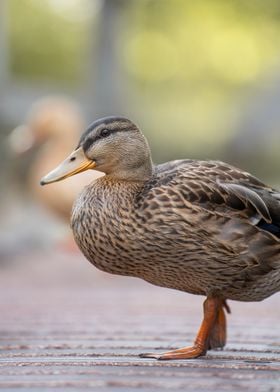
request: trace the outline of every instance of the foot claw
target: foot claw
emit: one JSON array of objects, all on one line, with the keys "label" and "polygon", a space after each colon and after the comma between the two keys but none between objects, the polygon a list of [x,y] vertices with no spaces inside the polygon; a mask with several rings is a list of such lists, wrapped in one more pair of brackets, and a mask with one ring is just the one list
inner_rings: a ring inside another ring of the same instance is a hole
[{"label": "foot claw", "polygon": [[160,359],[161,355],[162,356],[161,354],[149,353],[142,353],[138,355],[140,356],[138,357],[143,358],[149,358],[156,359]]},{"label": "foot claw", "polygon": [[142,358],[150,358],[160,360],[184,359],[193,359],[206,354],[206,350],[201,347],[195,346],[192,347],[187,347],[163,353],[156,354],[154,353],[145,353],[138,355]]}]

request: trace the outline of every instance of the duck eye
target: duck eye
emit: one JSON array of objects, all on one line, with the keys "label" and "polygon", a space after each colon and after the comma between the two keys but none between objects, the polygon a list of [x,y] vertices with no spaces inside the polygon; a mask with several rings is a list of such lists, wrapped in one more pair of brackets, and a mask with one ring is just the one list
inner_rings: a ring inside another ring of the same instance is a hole
[{"label": "duck eye", "polygon": [[102,137],[106,137],[109,136],[111,132],[109,131],[111,130],[106,129],[102,129],[100,133],[101,138]]}]

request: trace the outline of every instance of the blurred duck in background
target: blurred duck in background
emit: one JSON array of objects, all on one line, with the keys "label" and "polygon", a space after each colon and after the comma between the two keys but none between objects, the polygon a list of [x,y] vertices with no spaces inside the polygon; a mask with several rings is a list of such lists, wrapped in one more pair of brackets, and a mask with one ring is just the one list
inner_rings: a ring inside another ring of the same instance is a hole
[{"label": "blurred duck in background", "polygon": [[55,186],[49,187],[43,191],[39,184],[41,177],[66,157],[70,149],[74,148],[84,127],[83,117],[80,108],[72,101],[68,99],[59,97],[47,97],[36,102],[31,108],[28,114],[26,124],[19,126],[13,130],[10,136],[10,144],[13,152],[18,155],[27,154],[31,154],[27,177],[27,187],[30,194],[42,205],[52,212],[55,216],[68,223],[71,213],[73,203],[77,196],[86,185],[103,174],[94,171],[94,175],[87,173],[81,176],[75,176],[66,181]]}]

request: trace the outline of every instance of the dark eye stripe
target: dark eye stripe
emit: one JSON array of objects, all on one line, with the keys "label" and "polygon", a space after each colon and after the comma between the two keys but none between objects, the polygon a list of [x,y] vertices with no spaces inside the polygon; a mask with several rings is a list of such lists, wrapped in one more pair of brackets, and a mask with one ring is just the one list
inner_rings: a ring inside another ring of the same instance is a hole
[{"label": "dark eye stripe", "polygon": [[[83,148],[85,152],[86,151],[90,148],[92,144],[96,142],[97,140],[102,139],[109,136],[111,133],[111,131],[106,129],[103,129],[99,134],[94,137],[90,137],[85,140],[83,144]],[[105,131],[107,132],[104,132]]]},{"label": "dark eye stripe", "polygon": [[130,121],[124,118],[120,117],[108,117],[110,118],[101,119],[96,121],[92,124],[88,128],[81,137],[79,144],[79,146],[82,146],[83,150],[87,151],[97,140],[102,139],[107,137],[113,133],[130,131],[138,128]]},{"label": "dark eye stripe", "polygon": [[90,137],[86,139],[83,144],[83,150],[86,151],[89,149],[92,144],[93,144],[94,140],[94,139]]}]

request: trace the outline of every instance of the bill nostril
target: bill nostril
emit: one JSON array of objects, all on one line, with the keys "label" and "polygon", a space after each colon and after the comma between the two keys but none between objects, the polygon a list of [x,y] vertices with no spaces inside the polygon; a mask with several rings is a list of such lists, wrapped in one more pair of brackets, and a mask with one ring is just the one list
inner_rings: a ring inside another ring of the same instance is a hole
[{"label": "bill nostril", "polygon": [[76,160],[76,157],[71,157],[70,160],[72,162]]}]

